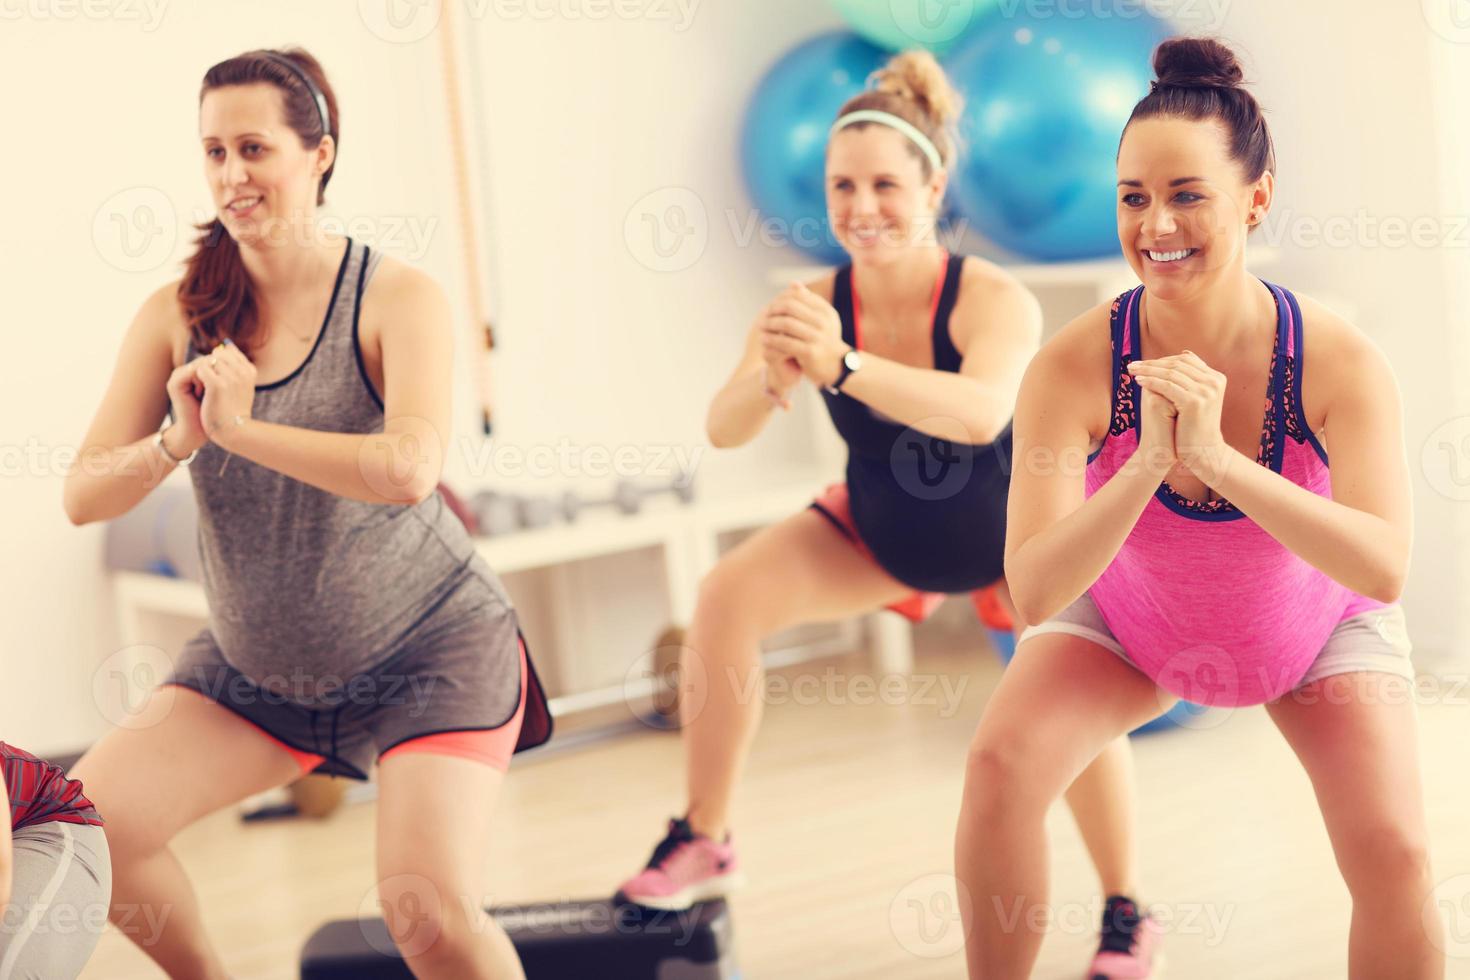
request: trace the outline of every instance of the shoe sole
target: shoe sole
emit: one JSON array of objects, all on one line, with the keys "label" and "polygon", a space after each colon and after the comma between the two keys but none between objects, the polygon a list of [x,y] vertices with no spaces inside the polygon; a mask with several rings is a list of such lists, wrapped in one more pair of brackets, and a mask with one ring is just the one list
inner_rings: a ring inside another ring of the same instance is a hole
[{"label": "shoe sole", "polygon": [[[1165,959],[1162,953],[1155,953],[1147,980],[1163,980],[1164,976]],[[1088,972],[1088,980],[1114,980],[1116,979],[1105,974]]]},{"label": "shoe sole", "polygon": [[744,874],[738,871],[730,874],[710,878],[667,896],[650,896],[634,897],[621,892],[619,896],[631,904],[662,911],[684,911],[701,902],[723,898],[744,884]]}]

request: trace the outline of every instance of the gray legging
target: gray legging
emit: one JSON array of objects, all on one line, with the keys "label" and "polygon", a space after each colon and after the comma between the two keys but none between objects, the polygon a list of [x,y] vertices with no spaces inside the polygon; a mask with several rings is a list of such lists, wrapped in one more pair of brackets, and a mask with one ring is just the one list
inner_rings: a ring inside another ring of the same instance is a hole
[{"label": "gray legging", "polygon": [[13,833],[13,880],[11,898],[0,919],[0,980],[70,980],[77,977],[91,956],[107,923],[111,894],[111,864],[105,833],[101,827],[52,821],[31,825]]}]

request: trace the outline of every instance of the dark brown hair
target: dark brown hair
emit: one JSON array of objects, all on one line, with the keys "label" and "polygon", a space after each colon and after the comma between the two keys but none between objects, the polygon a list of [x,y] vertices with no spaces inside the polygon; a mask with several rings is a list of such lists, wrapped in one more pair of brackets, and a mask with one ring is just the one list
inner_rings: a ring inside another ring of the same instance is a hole
[{"label": "dark brown hair", "polygon": [[[226,338],[248,350],[259,326],[257,309],[237,244],[218,218],[195,227],[202,233],[195,241],[196,250],[189,258],[177,293],[197,349],[208,350]],[[212,89],[259,83],[272,84],[282,92],[285,122],[306,149],[314,149],[328,133],[339,144],[336,96],[319,62],[302,48],[249,51],[214,65],[204,74],[199,101]],[[316,99],[297,71],[309,76],[326,101],[330,126],[326,133]],[[317,192],[317,205],[324,203],[324,190],[335,168],[336,157],[323,174]]]},{"label": "dark brown hair", "polygon": [[1156,77],[1149,94],[1137,103],[1129,121],[1154,117],[1168,117],[1192,120],[1216,120],[1225,128],[1229,156],[1241,166],[1247,184],[1256,182],[1266,171],[1277,172],[1274,147],[1261,106],[1242,85],[1244,74],[1232,49],[1212,38],[1173,38],[1158,45],[1153,60]]},{"label": "dark brown hair", "polygon": [[[848,100],[838,112],[837,118],[858,110],[876,110],[890,113],[913,125],[933,142],[946,169],[952,168],[958,151],[954,125],[960,113],[963,101],[932,54],[922,49],[898,53],[871,76],[876,82],[874,87]],[[925,181],[934,175],[928,158],[914,145],[909,150],[920,160]],[[851,128],[861,129],[873,123],[853,123]]]}]

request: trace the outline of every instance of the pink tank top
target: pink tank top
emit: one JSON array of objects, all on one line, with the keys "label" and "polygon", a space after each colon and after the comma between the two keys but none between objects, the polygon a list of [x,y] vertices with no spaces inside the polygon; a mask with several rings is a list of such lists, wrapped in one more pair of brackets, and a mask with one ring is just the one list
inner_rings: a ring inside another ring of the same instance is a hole
[{"label": "pink tank top", "polygon": [[[1265,703],[1296,688],[1339,621],[1386,604],[1351,591],[1291,552],[1225,499],[1198,503],[1179,494],[1163,482],[1114,559],[1088,591],[1106,623],[1135,665],[1161,687],[1195,703],[1232,706]],[[1299,396],[1302,373],[1302,316],[1294,295],[1266,282],[1276,302],[1278,322],[1257,462],[1320,496],[1331,497],[1327,454],[1308,426]],[[1085,496],[1091,496],[1115,474],[1137,448],[1141,390],[1125,366],[1138,358],[1138,309],[1144,290],[1142,285],[1116,299],[1111,314],[1114,388],[1111,426],[1102,446],[1089,460],[1085,477]]]}]

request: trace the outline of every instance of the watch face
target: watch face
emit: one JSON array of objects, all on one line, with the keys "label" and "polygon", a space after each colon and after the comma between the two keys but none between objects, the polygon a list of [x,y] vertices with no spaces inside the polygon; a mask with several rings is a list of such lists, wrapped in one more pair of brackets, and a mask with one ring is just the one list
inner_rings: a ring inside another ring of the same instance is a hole
[{"label": "watch face", "polygon": [[843,359],[845,364],[849,371],[857,371],[861,366],[861,356],[859,352],[855,350],[850,350],[845,354]]}]

